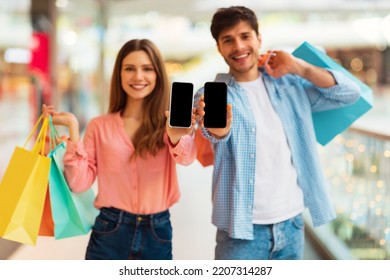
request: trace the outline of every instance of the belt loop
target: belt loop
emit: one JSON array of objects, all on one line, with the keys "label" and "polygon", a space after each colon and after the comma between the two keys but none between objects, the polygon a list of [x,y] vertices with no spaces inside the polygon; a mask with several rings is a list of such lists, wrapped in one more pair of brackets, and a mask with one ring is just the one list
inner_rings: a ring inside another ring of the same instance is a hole
[{"label": "belt loop", "polygon": [[123,219],[124,211],[120,210],[122,211],[119,211],[118,223],[122,223]]},{"label": "belt loop", "polygon": [[155,222],[154,219],[156,215],[152,214],[150,216],[150,224],[152,227],[153,229],[154,227]]}]

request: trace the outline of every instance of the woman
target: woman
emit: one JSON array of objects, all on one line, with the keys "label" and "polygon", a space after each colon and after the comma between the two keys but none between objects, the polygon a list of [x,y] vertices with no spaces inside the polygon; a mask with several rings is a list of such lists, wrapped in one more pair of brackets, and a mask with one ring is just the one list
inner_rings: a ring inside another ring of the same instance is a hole
[{"label": "woman", "polygon": [[60,113],[54,111],[52,106],[44,106],[43,111],[52,115],[54,124],[67,126],[69,130],[69,138],[64,158],[65,176],[72,191],[81,192],[87,190],[98,176],[98,191],[94,206],[101,210],[93,227],[86,254],[86,259],[172,259],[172,230],[170,220],[169,209],[180,197],[175,164],[187,165],[193,162],[196,156],[196,148],[192,135],[196,117],[193,113],[191,128],[182,128],[171,128],[166,120],[168,116],[169,85],[167,75],[160,52],[152,42],[146,39],[129,41],[120,49],[115,62],[111,83],[109,109],[107,114],[94,118],[88,125],[82,142],[80,139],[78,122],[73,114],[66,112]]}]

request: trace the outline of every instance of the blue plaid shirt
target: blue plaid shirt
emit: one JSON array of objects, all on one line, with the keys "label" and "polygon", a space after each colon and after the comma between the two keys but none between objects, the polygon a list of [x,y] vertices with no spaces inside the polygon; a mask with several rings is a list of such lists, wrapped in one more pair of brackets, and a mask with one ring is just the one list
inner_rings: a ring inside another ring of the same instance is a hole
[{"label": "blue plaid shirt", "polygon": [[[305,207],[309,209],[314,226],[319,226],[332,220],[335,215],[327,190],[326,182],[322,169],[317,149],[317,144],[311,115],[313,111],[319,111],[342,107],[356,102],[359,98],[359,88],[352,82],[339,73],[329,69],[338,84],[330,88],[319,88],[301,77],[294,75],[287,75],[276,79],[263,72],[263,80],[273,107],[280,118],[291,150],[293,164],[296,169],[298,180],[298,185],[303,189]],[[240,87],[232,76],[227,74],[218,74],[215,81],[224,82],[228,85],[228,101],[233,107],[233,121],[231,129],[228,135],[222,139],[217,139],[211,136],[207,129],[203,129],[203,134],[210,140],[213,145],[215,156],[212,183],[212,200],[213,204],[212,221],[215,226],[229,233],[230,238],[253,240],[253,225],[252,221],[254,197],[254,186],[256,159],[256,117],[253,113],[247,95],[243,93],[244,89]],[[201,88],[197,93],[195,97],[196,102],[205,89]]]}]

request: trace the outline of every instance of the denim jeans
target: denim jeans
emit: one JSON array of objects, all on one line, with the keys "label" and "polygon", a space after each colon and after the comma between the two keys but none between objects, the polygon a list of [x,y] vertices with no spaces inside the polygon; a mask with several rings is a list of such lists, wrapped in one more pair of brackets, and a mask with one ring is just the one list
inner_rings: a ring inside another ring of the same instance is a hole
[{"label": "denim jeans", "polygon": [[93,227],[86,254],[86,259],[91,260],[122,260],[126,259],[147,260],[155,260],[172,259],[172,229],[170,219],[170,215],[168,210],[152,215],[139,215],[133,214],[113,208],[102,208],[97,218]]},{"label": "denim jeans", "polygon": [[304,223],[301,213],[300,215],[279,223],[267,225],[260,225],[254,224],[254,240],[231,239],[226,232],[222,230],[218,230],[216,240],[217,244],[215,250],[215,259],[220,260],[295,260],[303,258],[304,244]]}]

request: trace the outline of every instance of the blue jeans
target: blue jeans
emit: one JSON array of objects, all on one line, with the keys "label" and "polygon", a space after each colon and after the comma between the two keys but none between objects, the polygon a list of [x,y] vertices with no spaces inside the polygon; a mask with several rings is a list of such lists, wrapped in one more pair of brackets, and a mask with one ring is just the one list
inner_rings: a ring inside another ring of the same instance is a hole
[{"label": "blue jeans", "polygon": [[94,224],[86,253],[86,260],[122,260],[126,259],[147,260],[157,260],[172,259],[172,229],[170,219],[169,210],[151,215],[139,215],[133,214],[113,208],[102,208]]},{"label": "blue jeans", "polygon": [[267,225],[260,225],[254,224],[254,240],[231,239],[226,232],[222,230],[218,230],[216,240],[217,244],[215,250],[215,259],[220,260],[295,260],[303,258],[304,246],[304,223],[301,213],[300,215],[279,223]]}]

